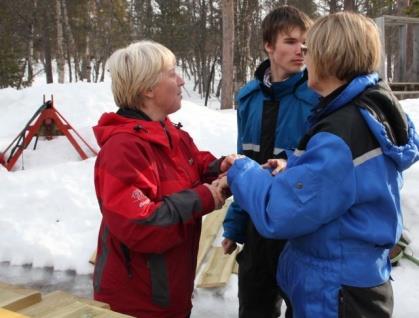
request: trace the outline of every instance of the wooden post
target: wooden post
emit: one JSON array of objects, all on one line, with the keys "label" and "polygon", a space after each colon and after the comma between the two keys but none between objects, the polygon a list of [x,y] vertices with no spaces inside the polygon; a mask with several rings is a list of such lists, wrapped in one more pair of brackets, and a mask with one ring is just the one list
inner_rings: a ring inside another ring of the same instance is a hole
[{"label": "wooden post", "polygon": [[221,109],[226,109],[233,108],[233,93],[234,95],[233,86],[233,78],[234,38],[234,0],[222,0],[222,5],[223,36],[222,59],[222,80],[221,103]]},{"label": "wooden post", "polygon": [[413,51],[413,55],[412,60],[413,58],[412,72],[414,75],[414,81],[419,81],[419,25],[417,24],[413,26]]},{"label": "wooden post", "polygon": [[399,43],[400,49],[399,54],[398,76],[397,80],[401,82],[405,81],[406,67],[406,62],[407,42],[407,25],[401,25],[399,28]]},{"label": "wooden post", "polygon": [[379,30],[380,34],[381,46],[382,46],[381,51],[381,58],[379,72],[380,75],[383,80],[388,81],[387,70],[386,63],[387,59],[386,55],[385,28],[385,17],[382,16],[375,19],[375,21]]}]

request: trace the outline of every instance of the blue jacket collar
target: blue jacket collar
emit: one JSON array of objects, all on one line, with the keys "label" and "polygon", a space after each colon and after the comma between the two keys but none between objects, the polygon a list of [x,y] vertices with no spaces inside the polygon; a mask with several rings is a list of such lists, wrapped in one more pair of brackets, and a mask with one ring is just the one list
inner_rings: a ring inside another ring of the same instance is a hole
[{"label": "blue jacket collar", "polygon": [[255,72],[255,78],[258,83],[258,87],[252,87],[255,88],[260,88],[266,97],[268,97],[273,100],[278,100],[284,96],[289,94],[293,92],[298,86],[300,82],[302,83],[307,79],[307,75],[305,70],[294,74],[285,80],[284,81],[271,83],[271,85],[266,85],[264,78],[267,72],[269,72],[271,63],[269,59],[268,59],[261,63]]}]

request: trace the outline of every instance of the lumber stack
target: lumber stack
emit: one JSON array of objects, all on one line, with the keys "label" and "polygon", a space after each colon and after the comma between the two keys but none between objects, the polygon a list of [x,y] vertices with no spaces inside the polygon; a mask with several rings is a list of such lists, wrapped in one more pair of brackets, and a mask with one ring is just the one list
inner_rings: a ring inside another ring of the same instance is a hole
[{"label": "lumber stack", "polygon": [[85,317],[106,318],[126,318],[131,316],[117,313],[110,310],[108,304],[75,296],[61,291],[55,291],[49,294],[43,295],[38,291],[32,289],[1,283],[0,284],[0,317],[5,318],[73,318]]}]

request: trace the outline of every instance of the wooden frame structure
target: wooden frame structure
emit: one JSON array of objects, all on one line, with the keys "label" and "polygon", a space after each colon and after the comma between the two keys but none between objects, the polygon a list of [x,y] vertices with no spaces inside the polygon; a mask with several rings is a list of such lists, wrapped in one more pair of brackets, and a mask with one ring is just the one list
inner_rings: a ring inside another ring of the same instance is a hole
[{"label": "wooden frame structure", "polygon": [[[419,18],[400,16],[395,16],[385,15],[374,19],[380,31],[380,35],[382,46],[380,73],[381,77],[386,80],[392,82],[419,82]],[[399,48],[398,61],[393,61],[387,52],[389,39],[387,35],[388,28],[397,28],[398,36],[397,35]],[[417,78],[405,78],[409,74]],[[389,69],[393,73],[398,75],[389,74]],[[415,28],[417,32],[413,32]]]}]

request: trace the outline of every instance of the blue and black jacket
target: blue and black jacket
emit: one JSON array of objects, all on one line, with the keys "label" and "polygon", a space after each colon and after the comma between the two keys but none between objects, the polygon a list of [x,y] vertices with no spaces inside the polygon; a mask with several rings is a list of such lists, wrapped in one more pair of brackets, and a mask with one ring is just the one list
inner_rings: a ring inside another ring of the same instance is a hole
[{"label": "blue and black jacket", "polygon": [[400,191],[402,184],[402,172],[419,159],[419,137],[412,123],[386,84],[379,80],[377,73],[357,77],[330,97],[323,100],[310,116],[311,127],[300,143],[294,154],[289,156],[286,170],[274,177],[252,160],[247,158],[237,160],[228,173],[228,181],[237,203],[248,212],[259,233],[268,238],[288,239],[288,243],[280,256],[277,277],[280,287],[291,300],[295,317],[336,317],[339,309],[338,296],[343,285],[363,288],[377,286],[388,281],[391,268],[388,251],[399,239],[402,229],[402,215],[400,199]]},{"label": "blue and black jacket", "polygon": [[[237,113],[238,133],[237,152],[245,155],[262,164],[269,159],[277,157],[286,157],[286,153],[294,150],[307,128],[307,119],[313,107],[317,104],[319,96],[307,87],[307,72],[303,71],[295,74],[283,82],[269,83],[264,79],[270,67],[270,63],[267,59],[259,67],[255,73],[255,79],[251,81],[238,92],[237,99],[238,108]],[[246,239],[246,227],[248,216],[234,201],[229,208],[224,223],[224,236],[237,242],[244,243]]]}]

